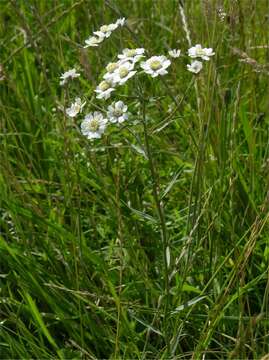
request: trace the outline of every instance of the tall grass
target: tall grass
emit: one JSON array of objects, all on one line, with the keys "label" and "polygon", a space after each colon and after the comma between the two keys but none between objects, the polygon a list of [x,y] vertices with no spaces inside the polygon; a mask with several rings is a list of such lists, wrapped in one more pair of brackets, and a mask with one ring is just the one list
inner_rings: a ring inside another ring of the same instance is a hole
[{"label": "tall grass", "polygon": [[[268,2],[264,0],[211,1],[203,0],[181,1],[171,0],[101,1],[2,1],[0,9],[1,80],[0,85],[1,126],[0,139],[0,229],[0,290],[0,358],[119,359],[261,359],[269,353],[268,264],[268,157],[268,97],[269,51]],[[144,46],[150,54],[164,54],[171,48],[180,48],[184,54],[192,41],[191,45],[199,43],[213,48],[216,54],[197,77],[186,71],[187,58],[183,56],[173,64],[164,80],[151,81],[145,78],[143,93],[137,94],[141,106],[136,108],[136,98],[124,93],[137,115],[137,121],[120,131],[111,130],[99,141],[91,143],[79,133],[80,120],[73,122],[65,116],[62,107],[78,94],[94,106],[94,90],[98,82],[98,75],[109,61],[125,47]],[[79,47],[94,30],[123,16],[128,19],[128,29],[123,29],[96,50],[86,50]],[[59,85],[59,74],[79,63],[85,94],[74,84],[68,94]]]}]

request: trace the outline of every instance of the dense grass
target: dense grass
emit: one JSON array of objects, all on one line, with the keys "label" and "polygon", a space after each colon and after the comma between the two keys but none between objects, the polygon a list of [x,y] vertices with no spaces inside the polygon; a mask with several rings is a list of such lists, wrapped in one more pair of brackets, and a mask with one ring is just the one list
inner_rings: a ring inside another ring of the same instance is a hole
[{"label": "dense grass", "polygon": [[[182,3],[193,44],[199,43],[213,48],[216,54],[199,75],[195,76],[186,71],[188,45],[178,0],[151,0],[9,1],[1,0],[0,5],[1,91],[0,184],[0,239],[1,287],[0,358],[141,359],[260,359],[269,352],[268,265],[269,250],[268,219],[268,140],[269,8],[267,0],[187,0]],[[65,117],[62,109],[77,95],[87,99],[87,111],[106,106],[106,101],[96,101],[93,93],[105,65],[124,48],[142,46],[151,54],[166,54],[170,48],[180,48],[184,56],[174,61],[163,81],[143,76],[142,93],[138,93],[135,80],[131,80],[119,93],[128,104],[133,116],[123,131],[111,126],[102,139],[92,143],[80,134],[79,127],[82,117],[73,121]],[[97,49],[86,50],[80,47],[88,36],[101,25],[110,23],[122,16],[128,17],[128,27],[116,33]],[[59,74],[75,65],[83,75],[65,91],[59,85]],[[222,21],[218,15],[220,6],[227,15]],[[163,239],[163,225],[168,237]]]}]

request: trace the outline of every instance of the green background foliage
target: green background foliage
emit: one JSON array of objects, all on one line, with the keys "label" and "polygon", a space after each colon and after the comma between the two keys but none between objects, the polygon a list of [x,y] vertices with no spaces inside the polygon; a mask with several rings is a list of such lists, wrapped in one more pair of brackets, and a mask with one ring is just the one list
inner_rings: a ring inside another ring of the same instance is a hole
[{"label": "green background foliage", "polygon": [[[1,112],[0,137],[0,358],[141,359],[200,359],[233,359],[260,358],[268,354],[268,259],[269,253],[268,230],[268,105],[269,43],[268,2],[264,0],[211,1],[205,0],[148,0],[10,1],[0,0],[0,100]],[[86,99],[88,112],[99,106],[104,110],[106,102],[95,100],[94,91],[106,64],[126,47],[145,47],[151,55],[166,54],[170,48],[181,48],[182,56],[174,61],[163,81],[143,76],[143,89],[150,146],[157,177],[152,177],[145,148],[136,81],[132,79],[119,93],[133,115],[127,128],[110,127],[102,139],[92,143],[81,135],[79,129],[81,118],[72,121],[64,116],[63,109],[76,95]],[[197,77],[186,71],[188,44],[179,8],[180,3],[184,10],[193,43],[213,48],[216,53]],[[103,24],[108,24],[123,16],[128,19],[127,26],[115,33],[98,48],[82,49],[83,41]],[[158,184],[168,234],[169,250],[164,249],[161,241],[158,215],[153,191],[154,183]],[[59,85],[59,74],[75,66],[81,73],[80,80],[72,82],[66,93]],[[220,8],[227,14],[222,21],[219,15]],[[170,252],[170,267],[163,266]],[[168,294],[164,284],[166,276],[169,281]]]}]

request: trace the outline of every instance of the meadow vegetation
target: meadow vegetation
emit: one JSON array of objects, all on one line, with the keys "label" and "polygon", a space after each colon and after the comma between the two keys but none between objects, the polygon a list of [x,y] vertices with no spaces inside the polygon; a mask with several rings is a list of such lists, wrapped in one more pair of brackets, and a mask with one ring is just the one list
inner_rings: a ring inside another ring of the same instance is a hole
[{"label": "meadow vegetation", "polygon": [[[0,282],[0,359],[268,359],[269,347],[268,271],[269,249],[269,195],[268,191],[269,139],[269,5],[267,0],[28,0],[0,0]],[[155,55],[163,55],[171,61],[166,74],[153,78],[140,70],[106,99],[97,99],[95,91],[108,64],[126,49],[145,48],[143,61]],[[108,125],[99,138],[88,139],[80,129],[86,114],[95,111],[105,113],[112,101],[121,101],[128,105],[128,120]],[[213,49],[214,53],[197,74],[188,71],[188,49],[197,44]],[[86,39],[104,24],[112,24],[123,17],[127,21],[97,46],[84,48]],[[60,86],[60,75],[74,67],[80,76]],[[78,96],[85,105],[75,117],[69,116],[76,108],[69,108]],[[180,57],[169,57],[170,49],[181,49]]]}]

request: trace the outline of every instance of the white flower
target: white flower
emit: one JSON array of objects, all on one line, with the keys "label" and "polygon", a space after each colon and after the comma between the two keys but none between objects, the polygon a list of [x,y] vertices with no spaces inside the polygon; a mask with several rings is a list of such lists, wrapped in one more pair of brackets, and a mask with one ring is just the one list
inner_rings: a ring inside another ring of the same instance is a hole
[{"label": "white flower", "polygon": [[137,71],[133,71],[134,65],[134,63],[129,62],[125,62],[121,64],[120,64],[118,68],[114,71],[113,76],[113,82],[117,84],[122,85],[129,79],[133,76],[134,76]]},{"label": "white flower", "polygon": [[214,53],[212,48],[201,48],[203,47],[199,44],[198,44],[188,49],[188,55],[192,58],[197,58],[199,57],[203,59],[204,60],[209,60],[211,55],[212,56],[216,53]]},{"label": "white flower", "polygon": [[125,18],[120,18],[114,23],[106,25],[102,25],[98,31],[93,32],[93,34],[96,36],[90,36],[86,41],[85,39],[86,46],[85,44],[84,48],[91,47],[96,47],[106,38],[110,37],[111,33],[115,30],[120,26],[123,26],[125,23]]},{"label": "white flower", "polygon": [[122,62],[124,62],[126,61],[135,63],[139,61],[140,59],[144,57],[144,55],[145,49],[143,48],[129,49],[127,48],[123,50],[122,54],[119,54],[118,57]]},{"label": "white flower", "polygon": [[111,91],[112,93],[115,89],[113,88],[113,84],[111,81],[105,80],[98,85],[95,91],[98,95],[95,97],[98,99],[108,99],[111,95]]},{"label": "white flower", "polygon": [[128,112],[127,114],[128,107],[121,101],[117,101],[119,102],[114,102],[109,106],[108,107],[107,115],[109,122],[114,123],[119,122],[117,123],[121,123],[128,119]]},{"label": "white flower", "polygon": [[159,75],[164,75],[168,73],[166,69],[170,66],[171,62],[172,61],[168,60],[166,56],[153,56],[145,62],[142,62],[141,64],[141,68],[144,69],[145,72],[153,77],[153,78],[158,76]]},{"label": "white flower", "polygon": [[168,52],[168,53],[170,57],[174,58],[178,58],[180,56],[181,50],[177,49],[173,49]]},{"label": "white flower", "polygon": [[74,68],[70,70],[69,70],[66,72],[62,74],[61,73],[60,80],[61,78],[60,84],[61,86],[65,84],[69,78],[73,78],[72,79],[80,76],[80,74],[76,72],[76,69]]},{"label": "white flower", "polygon": [[85,44],[84,48],[91,47],[95,47],[99,46],[99,45],[104,39],[104,37],[90,36],[89,38],[85,40],[86,46]]},{"label": "white flower", "polygon": [[119,67],[120,63],[118,62],[110,62],[106,67],[106,71],[107,69],[108,73],[112,73]]},{"label": "white flower", "polygon": [[126,19],[125,18],[121,18],[116,21],[116,25],[120,26],[124,26],[124,25],[126,21]]},{"label": "white flower", "polygon": [[106,67],[107,73],[106,72],[103,77],[105,80],[112,81],[113,83],[113,79],[115,74],[114,74],[116,69],[118,69],[121,63],[119,62],[113,62],[109,63]]},{"label": "white flower", "polygon": [[223,10],[224,9],[220,7],[217,11],[217,13],[221,21],[224,21],[227,15],[227,13]]},{"label": "white flower", "polygon": [[88,139],[98,138],[102,138],[101,137],[104,132],[106,127],[107,121],[100,112],[94,112],[86,115],[82,123],[81,124],[81,130],[83,135],[87,136]]},{"label": "white flower", "polygon": [[93,33],[99,37],[104,38],[108,38],[111,34],[113,31],[117,29],[119,25],[115,23],[116,24],[111,23],[113,24],[105,25],[101,26],[99,30]]},{"label": "white flower", "polygon": [[189,71],[196,74],[200,72],[203,66],[202,62],[198,61],[195,61],[191,62],[191,64],[187,64],[187,67],[188,71]]},{"label": "white flower", "polygon": [[77,114],[81,112],[86,103],[87,102],[82,103],[80,98],[76,98],[74,103],[71,104],[71,107],[66,109],[66,114],[71,117],[75,117]]}]

